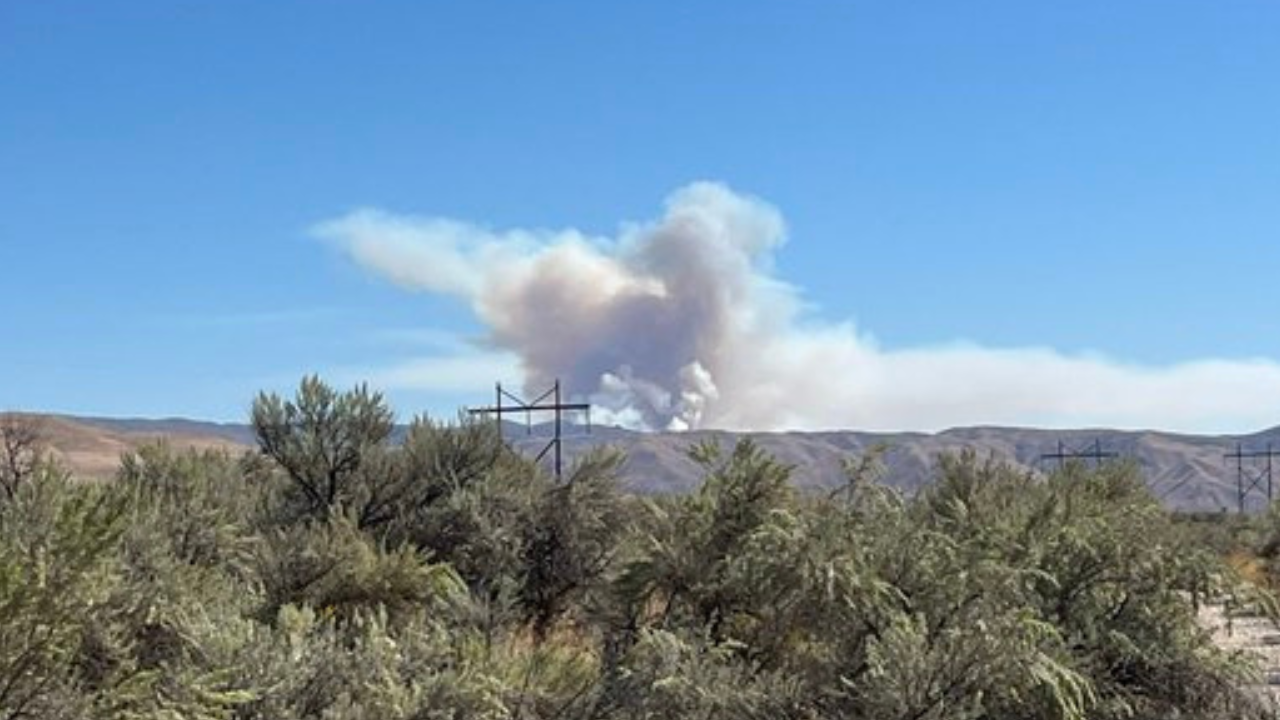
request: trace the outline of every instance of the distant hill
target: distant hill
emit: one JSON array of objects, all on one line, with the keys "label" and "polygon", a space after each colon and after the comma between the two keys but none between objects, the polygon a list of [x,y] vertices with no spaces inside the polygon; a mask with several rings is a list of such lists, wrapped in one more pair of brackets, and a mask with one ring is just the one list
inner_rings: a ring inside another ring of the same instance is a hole
[{"label": "distant hill", "polygon": [[[1042,460],[1040,456],[1057,451],[1059,441],[1069,449],[1084,449],[1099,444],[1102,450],[1139,464],[1152,490],[1172,508],[1199,511],[1235,510],[1237,506],[1236,472],[1222,457],[1241,443],[1247,448],[1280,447],[1280,428],[1239,436],[1203,436],[1147,431],[1122,431],[1099,429],[1061,431],[1019,428],[979,427],[954,429],[935,434],[913,433],[871,433],[847,431],[768,433],[751,433],[762,447],[795,468],[794,479],[800,486],[829,487],[843,480],[843,460],[862,454],[878,444],[886,445],[884,483],[912,492],[930,481],[936,456],[970,449],[983,456],[993,456],[1035,470],[1051,470],[1055,462]],[[728,447],[742,434],[712,431],[671,434],[639,434],[610,430],[608,439],[575,437],[565,441],[570,456],[602,440],[626,450],[628,457],[627,477],[637,490],[648,492],[682,491],[696,485],[699,468],[684,453],[689,446],[707,438]],[[1265,507],[1264,494],[1253,493],[1247,508],[1257,511]],[[1280,466],[1275,479],[1280,482]]]},{"label": "distant hill", "polygon": [[[1213,511],[1236,508],[1236,472],[1222,457],[1240,442],[1248,448],[1280,447],[1280,427],[1243,436],[1203,436],[1160,432],[1095,429],[1058,431],[1020,428],[978,427],[953,429],[938,433],[872,433],[851,431],[750,433],[764,448],[795,468],[795,482],[804,487],[829,487],[841,481],[843,461],[881,443],[887,446],[885,482],[910,492],[931,481],[933,459],[939,454],[970,449],[1040,471],[1049,467],[1040,456],[1056,450],[1060,441],[1072,449],[1099,444],[1103,449],[1140,464],[1154,492],[1172,507],[1186,510]],[[51,448],[77,473],[91,478],[111,475],[122,452],[162,437],[179,447],[250,449],[254,441],[247,425],[210,423],[185,419],[124,419],[45,416]],[[625,480],[633,490],[646,493],[683,492],[697,485],[698,467],[685,455],[688,447],[709,439],[728,447],[745,433],[699,431],[684,433],[642,433],[611,427],[595,427],[588,435],[583,428],[571,428],[565,439],[566,462],[591,447],[608,444],[627,452]],[[505,430],[514,445],[533,454],[546,442],[546,426],[509,425]],[[1256,493],[1249,507],[1258,510],[1265,504]]]},{"label": "distant hill", "polygon": [[43,439],[54,455],[77,476],[93,479],[109,477],[116,471],[122,454],[145,444],[164,440],[177,447],[202,449],[219,448],[240,451],[250,446],[252,438],[247,427],[180,420],[124,420],[43,415],[37,417]]},{"label": "distant hill", "polygon": [[178,418],[153,419],[127,418],[69,417],[63,419],[96,427],[128,436],[164,436],[173,438],[200,439],[210,441],[217,441],[246,446],[252,445],[254,440],[251,428],[247,424],[227,423],[219,423]]}]

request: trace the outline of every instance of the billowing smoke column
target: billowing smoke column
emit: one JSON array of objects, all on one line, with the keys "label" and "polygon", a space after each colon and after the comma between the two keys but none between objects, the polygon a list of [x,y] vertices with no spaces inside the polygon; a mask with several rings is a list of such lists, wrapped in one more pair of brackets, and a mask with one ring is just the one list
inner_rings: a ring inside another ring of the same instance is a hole
[{"label": "billowing smoke column", "polygon": [[514,232],[494,234],[466,224],[440,220],[401,220],[373,211],[362,211],[322,227],[325,234],[339,237],[357,260],[410,288],[463,296],[490,330],[492,342],[519,355],[529,388],[543,387],[558,376],[571,388],[590,391],[592,402],[604,409],[606,421],[652,428],[683,429],[701,426],[718,399],[717,374],[748,335],[768,336],[787,323],[795,303],[791,292],[765,275],[772,251],[784,241],[784,225],[778,213],[768,205],[711,183],[697,183],[680,190],[669,199],[665,216],[654,224],[629,229],[616,239],[589,238],[575,232],[548,233]]},{"label": "billowing smoke column", "polygon": [[395,216],[366,209],[318,226],[317,234],[335,241],[359,263],[410,289],[462,297],[489,329],[491,344],[518,356],[529,390],[545,387],[556,376],[604,410],[605,422],[655,429],[713,427],[753,429],[849,427],[923,430],[969,424],[1104,425],[1210,431],[1248,430],[1274,423],[1280,408],[1280,365],[1271,360],[1231,361],[1210,360],[1163,367],[1124,365],[1094,356],[1071,356],[1047,349],[991,349],[968,345],[885,351],[849,324],[801,323],[798,291],[772,277],[772,255],[786,239],[785,222],[772,206],[719,184],[702,182],[683,187],[668,198],[663,216],[654,222],[626,227],[616,238],[589,237],[575,231],[493,231],[454,220]]}]

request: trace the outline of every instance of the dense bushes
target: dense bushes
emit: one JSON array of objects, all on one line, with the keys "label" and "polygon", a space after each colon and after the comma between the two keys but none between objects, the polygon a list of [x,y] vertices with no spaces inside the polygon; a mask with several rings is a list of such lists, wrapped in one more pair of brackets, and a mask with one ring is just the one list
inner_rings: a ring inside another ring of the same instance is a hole
[{"label": "dense bushes", "polygon": [[504,448],[489,425],[416,422],[393,444],[390,412],[380,397],[363,389],[342,393],[309,379],[294,400],[260,396],[252,414],[263,452],[244,458],[150,447],[125,458],[115,483],[77,484],[43,461],[0,507],[0,719],[35,718],[442,718],[797,718],[1229,718],[1257,712],[1235,688],[1248,669],[1214,650],[1193,623],[1193,598],[1223,590],[1231,577],[1214,552],[1199,549],[1149,494],[1132,466],[1071,467],[1045,480],[971,455],[939,458],[936,481],[914,499],[875,484],[870,462],[851,464],[850,484],[826,496],[803,494],[789,482],[790,470],[753,445],[693,447],[706,481],[690,495],[641,499],[620,492],[616,479],[621,458],[607,451],[584,458],[561,484]]}]

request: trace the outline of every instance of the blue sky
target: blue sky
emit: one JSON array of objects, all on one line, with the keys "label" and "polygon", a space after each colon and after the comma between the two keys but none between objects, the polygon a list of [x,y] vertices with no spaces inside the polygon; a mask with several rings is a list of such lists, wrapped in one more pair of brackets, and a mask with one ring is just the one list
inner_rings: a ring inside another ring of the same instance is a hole
[{"label": "blue sky", "polygon": [[[464,299],[434,292],[407,292],[315,234],[316,225],[366,206],[406,215],[459,218],[485,228],[568,228],[611,237],[623,222],[653,220],[672,191],[703,178],[764,199],[787,219],[787,243],[772,256],[772,275],[797,287],[814,323],[852,322],[887,352],[968,343],[985,348],[1045,348],[1157,369],[1198,360],[1280,359],[1275,271],[1280,265],[1280,4],[1259,1],[818,3],[360,2],[64,2],[0,3],[0,308],[0,406],[94,414],[242,419],[256,389],[286,389],[307,371],[347,380],[444,352],[487,331]],[[449,391],[389,387],[398,409],[441,411],[475,399],[472,386]]]}]

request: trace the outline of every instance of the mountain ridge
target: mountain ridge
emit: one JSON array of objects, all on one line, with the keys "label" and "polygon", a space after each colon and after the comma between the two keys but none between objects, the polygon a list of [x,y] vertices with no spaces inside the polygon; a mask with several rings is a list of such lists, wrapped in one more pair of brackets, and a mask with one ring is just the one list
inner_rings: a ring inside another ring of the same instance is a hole
[{"label": "mountain ridge", "polygon": [[[1059,441],[1071,450],[1094,445],[1140,465],[1153,492],[1173,508],[1190,511],[1216,511],[1237,509],[1236,471],[1223,457],[1241,444],[1248,450],[1280,445],[1280,426],[1251,433],[1202,435],[1151,430],[1025,428],[990,425],[950,428],[936,433],[839,430],[759,432],[699,430],[676,433],[646,433],[608,426],[587,428],[571,425],[563,440],[566,462],[599,445],[613,446],[628,454],[622,479],[633,490],[643,493],[683,492],[697,486],[700,470],[686,452],[694,444],[710,439],[727,447],[743,437],[751,437],[764,449],[794,468],[793,479],[799,487],[826,488],[843,481],[845,460],[885,444],[883,482],[912,493],[930,481],[936,456],[968,449],[1036,471],[1048,470],[1052,463],[1041,457],[1057,450]],[[219,448],[236,451],[253,447],[252,429],[246,424],[213,422],[181,418],[123,418],[39,415],[48,430],[50,449],[75,473],[89,477],[109,477],[121,453],[162,438],[178,447]],[[534,454],[548,439],[547,424],[531,426],[506,423],[503,429],[512,446]],[[1253,492],[1245,506],[1256,511],[1266,506],[1265,493]]]}]

